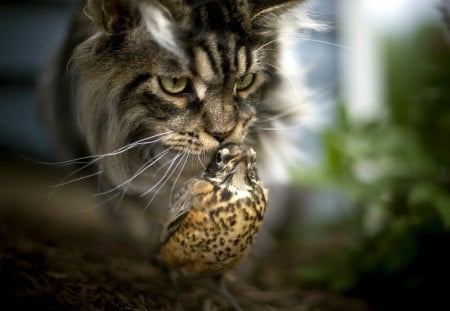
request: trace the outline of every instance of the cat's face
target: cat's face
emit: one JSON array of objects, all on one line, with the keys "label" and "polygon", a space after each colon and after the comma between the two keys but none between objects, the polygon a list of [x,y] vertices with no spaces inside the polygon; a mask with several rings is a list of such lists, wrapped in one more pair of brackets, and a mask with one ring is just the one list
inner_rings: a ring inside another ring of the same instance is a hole
[{"label": "cat's face", "polygon": [[94,35],[77,48],[72,62],[77,78],[82,128],[85,132],[89,147],[93,153],[99,154],[113,151],[132,143],[149,137],[157,142],[143,152],[139,149],[133,160],[124,158],[115,162],[128,162],[129,168],[124,168],[122,174],[116,172],[116,183],[127,178],[149,159],[167,150],[197,155],[210,154],[216,150],[220,144],[228,141],[243,142],[251,128],[264,113],[277,112],[276,101],[271,108],[261,101],[269,91],[277,86],[279,78],[275,72],[277,55],[276,32],[268,26],[271,16],[300,1],[246,1],[239,0],[217,1],[187,1],[171,0],[149,1],[111,1],[93,0],[88,2],[88,13],[96,27]]},{"label": "cat's face", "polygon": [[[272,79],[266,67],[261,66],[255,47],[240,41],[243,37],[233,33],[218,33],[206,30],[192,38],[188,44],[183,44],[182,55],[174,55],[152,43],[145,29],[137,29],[135,36],[142,38],[125,43],[125,48],[140,55],[138,59],[139,66],[135,72],[131,85],[122,95],[121,104],[126,107],[121,113],[122,117],[140,107],[141,122],[152,122],[147,126],[141,127],[139,135],[144,136],[160,133],[171,132],[161,138],[162,143],[175,149],[195,154],[209,153],[215,150],[224,141],[243,141],[250,126],[255,122],[257,106],[261,96],[261,88]],[[122,67],[127,70],[127,61]]]}]

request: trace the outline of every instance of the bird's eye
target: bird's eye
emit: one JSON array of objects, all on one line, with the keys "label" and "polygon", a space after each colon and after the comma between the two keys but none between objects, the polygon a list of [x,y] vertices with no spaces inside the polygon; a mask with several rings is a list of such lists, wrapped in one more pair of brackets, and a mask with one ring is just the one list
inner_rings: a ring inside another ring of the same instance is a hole
[{"label": "bird's eye", "polygon": [[216,163],[220,164],[222,161],[222,155],[219,151],[216,156]]},{"label": "bird's eye", "polygon": [[255,74],[253,73],[249,73],[244,76],[236,80],[236,90],[239,91],[243,91],[251,86],[254,80],[255,76]]},{"label": "bird's eye", "polygon": [[161,88],[166,92],[170,94],[175,95],[182,93],[188,87],[189,83],[189,79],[185,77],[181,77],[177,78],[173,77],[175,78],[160,78],[159,80]]}]

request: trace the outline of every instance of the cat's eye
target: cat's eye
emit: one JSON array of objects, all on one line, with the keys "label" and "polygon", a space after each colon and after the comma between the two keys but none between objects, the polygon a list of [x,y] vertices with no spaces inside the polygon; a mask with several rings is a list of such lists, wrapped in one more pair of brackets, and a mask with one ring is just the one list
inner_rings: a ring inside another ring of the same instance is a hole
[{"label": "cat's eye", "polygon": [[236,80],[236,90],[238,91],[242,91],[250,87],[254,81],[255,75],[254,73],[249,73],[244,76]]},{"label": "cat's eye", "polygon": [[180,77],[178,78],[160,78],[160,82],[161,88],[165,91],[170,94],[174,94],[174,95],[182,93],[188,86],[189,84],[189,79],[185,77]]}]

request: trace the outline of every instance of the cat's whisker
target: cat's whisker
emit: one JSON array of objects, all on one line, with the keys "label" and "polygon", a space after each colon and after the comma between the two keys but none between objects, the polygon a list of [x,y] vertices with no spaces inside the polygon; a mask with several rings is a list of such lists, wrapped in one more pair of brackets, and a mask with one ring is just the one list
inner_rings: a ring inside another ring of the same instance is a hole
[{"label": "cat's whisker", "polygon": [[299,96],[296,85],[295,84],[291,77],[280,68],[272,64],[268,63],[265,64],[275,69],[281,74],[285,77],[292,87],[293,90],[295,94],[296,99],[297,98],[299,98]]},{"label": "cat's whisker", "polygon": [[[79,162],[80,159],[94,159],[88,162],[84,165],[78,168],[64,177],[58,184],[51,188],[60,188],[63,186],[95,176],[100,174],[104,171],[94,173],[83,177],[70,179],[75,175],[93,165],[106,157],[118,155],[125,152],[138,146],[143,146],[151,144],[161,140],[161,138],[153,139],[156,137],[164,135],[173,131],[162,133],[141,139],[135,142],[126,145],[112,152],[99,155],[89,156],[68,161],[60,162],[61,163],[66,163],[63,165],[69,165],[79,163],[85,163],[83,162]],[[52,192],[51,196],[55,194]]]},{"label": "cat's whisker", "polygon": [[285,117],[284,113],[277,116],[279,117],[266,118],[266,120],[261,120],[258,124],[253,126],[249,131],[249,133],[256,133],[259,131],[280,131],[297,129],[304,128],[315,129],[324,125],[326,125],[326,121],[321,116],[329,114],[326,109],[332,109],[329,107],[323,107],[323,109],[319,109],[312,113],[308,116],[307,120],[287,121],[279,120],[284,117]]},{"label": "cat's whisker", "polygon": [[190,157],[188,153],[185,153],[180,161],[180,163],[183,162],[183,163],[181,166],[180,170],[175,179],[171,188],[169,195],[170,206],[172,206],[172,201],[174,189],[175,189],[179,179],[182,173],[183,172],[187,162]]},{"label": "cat's whisker", "polygon": [[118,192],[114,194],[110,196],[110,197],[103,200],[93,206],[92,206],[78,210],[79,213],[86,212],[88,212],[105,206],[105,204],[113,200],[123,193],[120,192]]},{"label": "cat's whisker", "polygon": [[106,157],[109,156],[115,156],[125,152],[138,146],[143,146],[160,141],[162,138],[161,136],[167,135],[175,131],[167,131],[167,132],[156,134],[152,136],[146,137],[121,147],[111,152],[103,154],[92,155],[59,162],[49,162],[33,161],[36,163],[45,165],[64,166],[79,164],[93,164],[92,161],[86,162],[88,160]]},{"label": "cat's whisker", "polygon": [[59,190],[66,185],[81,181],[94,177],[98,176],[104,173],[102,172],[104,171],[97,171],[97,172],[87,175],[76,178],[62,182],[56,185],[51,186],[49,187],[54,189],[49,193],[48,198],[49,200],[55,196],[58,191]]},{"label": "cat's whisker", "polygon": [[271,117],[264,116],[260,117],[258,121],[260,121],[257,123],[270,123],[274,121],[276,121],[284,117],[288,117],[291,115],[304,109],[305,108],[300,105],[292,105],[294,106],[286,107],[288,108],[284,111],[274,115],[269,116]]},{"label": "cat's whisker", "polygon": [[335,47],[341,48],[350,51],[352,50],[349,47],[331,42],[323,40],[315,39],[313,39],[308,36],[301,35],[297,32],[280,32],[280,35],[282,35],[285,37],[279,37],[273,40],[267,42],[263,44],[256,49],[255,48],[255,53],[257,53],[263,49],[267,50],[269,49],[264,49],[268,46],[275,43],[280,42],[287,41],[285,40],[289,39],[289,41],[295,40],[306,42],[308,41],[317,43],[329,45]]},{"label": "cat's whisker", "polygon": [[179,152],[173,159],[168,162],[169,164],[169,166],[164,175],[160,178],[158,182],[149,189],[140,195],[140,197],[144,197],[146,195],[151,192],[160,185],[169,173],[172,167],[178,158],[181,156],[181,152]]},{"label": "cat's whisker", "polygon": [[248,145],[256,145],[256,141],[253,137],[249,136],[248,135],[245,139],[245,143]]},{"label": "cat's whisker", "polygon": [[170,194],[172,194],[174,188],[176,183],[178,182],[178,178],[179,178],[184,168],[189,155],[188,153],[184,153],[181,155],[181,159],[178,161],[177,162],[172,172],[167,178],[165,182],[160,188],[158,191],[168,182],[179,167],[181,168],[179,173],[177,177],[174,181],[173,183],[173,187],[171,189]]},{"label": "cat's whisker", "polygon": [[[74,179],[71,179],[73,176],[87,168],[93,165],[102,159],[104,157],[97,157],[97,158],[91,161],[77,169],[73,171],[60,180],[60,182],[56,185],[51,187],[56,188],[58,188],[64,185],[66,185],[74,182],[79,180],[78,178]],[[94,174],[99,174],[98,172]]]},{"label": "cat's whisker", "polygon": [[136,172],[133,176],[128,179],[115,187],[103,192],[95,194],[94,196],[101,196],[112,192],[117,190],[121,188],[125,185],[128,185],[135,179],[144,172],[150,168],[154,165],[166,155],[169,153],[172,148],[173,147],[170,147],[157,154],[157,155],[153,157],[148,161],[143,164]]},{"label": "cat's whisker", "polygon": [[[159,142],[162,138],[162,137],[155,139],[151,138],[147,138],[143,139],[137,141],[124,146],[114,151],[100,156],[115,156],[123,153],[139,146],[146,146],[153,143]],[[147,141],[145,141],[149,139],[153,139],[154,140]],[[171,132],[166,132],[168,133],[164,133],[164,135],[165,135]]]},{"label": "cat's whisker", "polygon": [[128,191],[128,186],[130,185],[127,185],[126,188],[121,191],[121,195],[119,199],[119,200],[114,208],[113,213],[117,213],[123,201],[125,196]]},{"label": "cat's whisker", "polygon": [[[305,106],[301,104],[294,104],[288,106],[281,112],[277,114],[270,114],[270,116],[263,115],[259,117],[258,122],[259,124],[264,123],[271,123],[285,117],[289,117],[292,115],[305,110]],[[326,96],[333,90],[329,87],[324,87],[322,92],[317,91],[306,96],[302,99],[306,102],[310,102],[315,101],[319,98]],[[330,107],[322,105],[323,110],[316,107],[314,108],[315,114],[324,115],[328,115]]]},{"label": "cat's whisker", "polygon": [[201,154],[199,153],[198,155],[197,153],[198,161],[201,165],[203,169],[206,169],[206,167],[201,158]]},{"label": "cat's whisker", "polygon": [[256,49],[255,49],[254,53],[257,53],[264,48],[269,45],[282,40],[281,38],[277,38],[277,39],[272,40],[268,42],[267,42]]},{"label": "cat's whisker", "polygon": [[309,42],[318,43],[322,44],[327,45],[348,51],[353,53],[353,51],[350,47],[332,42],[318,39],[314,39],[306,36],[302,36],[297,33],[298,34],[293,33],[281,32],[281,34],[286,35],[288,35],[290,39],[295,39],[302,42]]},{"label": "cat's whisker", "polygon": [[303,125],[299,124],[296,124],[296,125],[285,127],[256,127],[252,129],[256,130],[251,133],[255,133],[261,131],[280,131],[297,129],[301,127]]},{"label": "cat's whisker", "polygon": [[[140,196],[142,196],[150,192],[155,188],[158,187],[153,195],[149,201],[146,205],[143,211],[144,214],[148,209],[153,201],[175,172],[181,161],[175,161],[180,157],[180,153],[172,160],[170,165],[166,171],[165,175],[150,189],[145,193]],[[171,172],[171,169],[174,163],[177,163],[174,169]]]},{"label": "cat's whisker", "polygon": [[50,186],[50,188],[60,188],[69,184],[73,183],[94,177],[99,175],[103,173],[103,171],[97,171],[97,172],[87,175],[76,178],[66,181],[60,183],[56,185]]}]

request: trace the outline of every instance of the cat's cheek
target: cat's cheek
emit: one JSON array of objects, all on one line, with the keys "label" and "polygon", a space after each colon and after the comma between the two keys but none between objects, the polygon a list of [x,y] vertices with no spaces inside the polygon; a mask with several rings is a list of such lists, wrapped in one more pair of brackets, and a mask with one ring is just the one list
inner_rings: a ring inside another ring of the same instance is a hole
[{"label": "cat's cheek", "polygon": [[256,117],[250,115],[247,119],[238,123],[233,132],[227,139],[227,141],[242,142],[246,137],[249,127],[252,125],[256,122]]},{"label": "cat's cheek", "polygon": [[238,124],[231,135],[227,138],[227,141],[238,142],[242,142],[245,137],[246,133],[246,131],[242,125],[243,124]]}]

